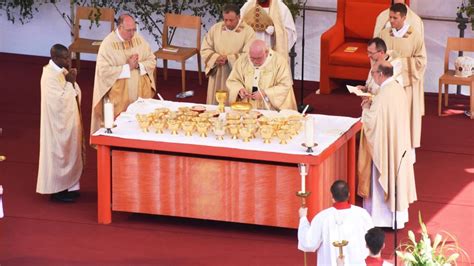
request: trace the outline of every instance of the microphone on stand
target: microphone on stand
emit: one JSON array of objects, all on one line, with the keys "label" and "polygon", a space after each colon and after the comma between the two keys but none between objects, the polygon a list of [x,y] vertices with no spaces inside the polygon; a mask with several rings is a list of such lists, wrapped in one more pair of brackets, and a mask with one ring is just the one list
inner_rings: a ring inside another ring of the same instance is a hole
[{"label": "microphone on stand", "polygon": [[[396,173],[395,180],[395,186],[394,188],[395,192],[394,196],[395,200],[395,204],[394,221],[394,251],[396,251],[397,245],[397,232],[398,228],[397,223],[397,185],[398,177],[401,166],[401,164],[405,156],[407,151],[405,150],[401,157],[398,168]],[[394,265],[397,265],[397,256],[395,252],[395,256]]]},{"label": "microphone on stand", "polygon": [[306,105],[303,103],[304,95],[304,65],[305,53],[304,55],[305,49],[305,15],[307,0],[303,3],[303,13],[302,17],[303,19],[302,24],[303,22],[302,29],[302,54],[301,61],[302,59],[301,68],[301,74],[300,95],[300,103],[298,107],[298,111],[301,112],[306,108],[307,108],[306,112],[310,112],[314,109],[310,105]]}]

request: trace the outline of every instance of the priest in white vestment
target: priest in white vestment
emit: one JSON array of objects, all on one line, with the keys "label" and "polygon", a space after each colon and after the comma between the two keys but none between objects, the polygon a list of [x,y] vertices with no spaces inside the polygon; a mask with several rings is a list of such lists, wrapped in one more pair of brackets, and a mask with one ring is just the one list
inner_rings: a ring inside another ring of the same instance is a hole
[{"label": "priest in white vestment", "polygon": [[238,101],[249,101],[255,109],[279,110],[288,109],[296,110],[296,101],[292,85],[292,80],[289,69],[289,65],[284,57],[268,48],[262,40],[254,40],[250,46],[248,55],[239,58],[236,62],[228,79],[226,84],[229,90],[229,102],[232,103]]},{"label": "priest in white vestment", "polygon": [[347,183],[341,180],[336,180],[331,187],[331,191],[334,203],[333,207],[321,211],[314,217],[310,224],[307,217],[307,208],[300,208],[299,212],[300,220],[298,230],[298,249],[307,252],[312,252],[317,251],[317,265],[328,265],[337,266],[336,260],[339,255],[339,248],[333,246],[334,241],[340,241],[344,240],[348,241],[348,245],[343,247],[344,261],[344,265],[364,265],[364,260],[370,254],[365,244],[364,237],[368,229],[373,228],[372,220],[366,210],[348,203],[349,193],[349,189]]},{"label": "priest in white vestment", "polygon": [[359,179],[358,194],[364,198],[363,203],[364,208],[369,212],[373,220],[374,226],[381,227],[394,227],[395,209],[397,213],[397,228],[403,228],[408,219],[408,206],[417,199],[412,156],[410,142],[408,107],[407,98],[402,86],[392,78],[393,68],[388,62],[383,61],[376,64],[371,72],[374,80],[380,87],[378,93],[371,98],[366,98],[362,103],[362,130],[360,140],[358,162],[358,175]]},{"label": "priest in white vestment", "polygon": [[414,149],[420,147],[421,143],[422,117],[425,111],[424,102],[424,92],[423,83],[427,60],[426,50],[422,32],[421,34],[413,25],[410,25],[406,18],[407,14],[407,7],[403,4],[399,3],[391,6],[390,11],[390,21],[391,27],[382,30],[379,37],[384,40],[389,50],[395,50],[398,54],[403,64],[402,68],[403,84],[407,97],[410,122],[411,142],[412,152],[414,161]]},{"label": "priest in white vestment", "polygon": [[284,58],[288,59],[288,52],[296,42],[297,38],[297,34],[295,24],[291,12],[282,0],[248,0],[242,7],[240,12],[243,20],[256,31],[256,38],[265,41],[268,47],[284,56]]},{"label": "priest in white vestment", "polygon": [[[227,4],[223,9],[223,21],[213,25],[204,38],[201,47],[201,55],[205,63],[205,73],[208,78],[207,104],[217,104],[214,93],[218,90],[228,91],[226,84],[225,84],[234,64],[238,58],[246,55],[251,42],[255,37],[255,33],[252,28],[242,21],[240,21],[240,10],[235,4]],[[224,104],[228,105],[228,102]]]},{"label": "priest in white vestment", "polygon": [[96,132],[101,127],[103,127],[103,107],[104,101],[108,100],[114,104],[114,117],[116,117],[122,112],[139,97],[144,98],[153,98],[156,90],[154,78],[154,72],[156,68],[156,60],[146,40],[136,32],[136,22],[129,14],[124,14],[119,17],[116,30],[108,35],[101,43],[97,57],[91,117],[91,134]]},{"label": "priest in white vestment", "polygon": [[40,130],[40,142],[39,165],[36,192],[42,194],[52,194],[51,199],[67,202],[73,202],[78,195],[79,181],[83,171],[84,153],[83,130],[80,109],[81,91],[76,81],[77,69],[70,69],[71,61],[68,49],[64,45],[56,44],[51,49],[51,59],[47,65],[43,67],[43,72],[41,78],[41,107]]},{"label": "priest in white vestment", "polygon": [[[377,37],[369,40],[368,44],[367,53],[370,60],[371,66],[371,70],[376,62],[381,62],[381,60],[387,61],[393,66],[394,72],[393,78],[400,84],[403,84],[402,69],[402,63],[396,52],[392,50],[387,51],[386,43],[380,38]],[[367,80],[365,86],[356,86],[360,89],[364,91],[368,91],[373,94],[377,93],[379,87],[374,81],[370,72],[369,72]]]},{"label": "priest in white vestment", "polygon": [[[390,11],[390,8],[388,8],[383,11],[377,16],[373,34],[373,37],[378,37],[383,29],[391,27],[389,15]],[[408,24],[413,26],[414,30],[420,33],[424,40],[424,25],[422,19],[407,5],[405,5],[407,9],[406,21]],[[394,4],[400,3],[403,4],[406,2],[403,0],[393,0]]]}]

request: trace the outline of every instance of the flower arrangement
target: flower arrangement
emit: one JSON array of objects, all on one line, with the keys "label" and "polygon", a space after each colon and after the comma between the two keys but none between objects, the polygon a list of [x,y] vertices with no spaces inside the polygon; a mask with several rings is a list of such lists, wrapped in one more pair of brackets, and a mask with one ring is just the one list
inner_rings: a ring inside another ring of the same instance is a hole
[{"label": "flower arrangement", "polygon": [[434,266],[457,265],[457,261],[460,257],[469,259],[469,257],[465,251],[458,246],[456,238],[445,231],[446,236],[445,238],[440,234],[436,234],[433,241],[430,237],[426,225],[422,222],[421,213],[419,213],[419,223],[421,227],[421,237],[417,243],[417,241],[414,233],[410,230],[408,234],[409,241],[401,245],[399,249],[401,249],[396,251],[396,255],[404,261],[405,265],[410,266]]}]

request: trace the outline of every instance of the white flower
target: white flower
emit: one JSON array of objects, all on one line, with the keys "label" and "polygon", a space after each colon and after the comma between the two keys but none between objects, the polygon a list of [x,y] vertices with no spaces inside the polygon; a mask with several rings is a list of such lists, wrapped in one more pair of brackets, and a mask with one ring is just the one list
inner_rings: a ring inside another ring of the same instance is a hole
[{"label": "white flower", "polygon": [[412,242],[412,243],[416,245],[416,241],[415,236],[413,232],[414,231],[409,230],[408,232],[408,236],[409,238]]}]

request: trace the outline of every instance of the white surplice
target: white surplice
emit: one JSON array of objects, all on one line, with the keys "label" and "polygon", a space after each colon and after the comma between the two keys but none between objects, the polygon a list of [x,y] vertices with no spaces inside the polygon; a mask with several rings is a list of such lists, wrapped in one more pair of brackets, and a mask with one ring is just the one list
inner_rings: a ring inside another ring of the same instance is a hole
[{"label": "white surplice", "polygon": [[317,265],[327,265],[336,266],[336,259],[339,254],[339,248],[334,247],[332,243],[335,241],[348,240],[348,245],[342,248],[345,258],[345,265],[365,265],[365,258],[369,255],[369,251],[366,246],[365,241],[365,235],[368,230],[373,227],[372,219],[365,209],[346,203],[336,203],[334,206],[322,211],[315,216],[310,224],[307,217],[301,217],[298,230],[298,249],[307,252],[313,252],[317,250]]}]

